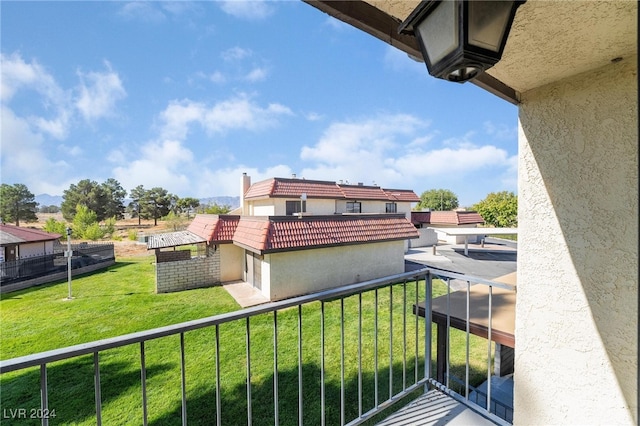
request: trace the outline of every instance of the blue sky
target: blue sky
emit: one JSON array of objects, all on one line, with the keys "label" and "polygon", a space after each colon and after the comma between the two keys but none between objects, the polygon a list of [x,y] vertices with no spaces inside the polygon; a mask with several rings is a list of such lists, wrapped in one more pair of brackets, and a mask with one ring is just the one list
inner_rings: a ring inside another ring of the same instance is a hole
[{"label": "blue sky", "polygon": [[113,177],[128,191],[140,184],[149,189],[158,185],[181,197],[237,196],[243,171],[255,181],[273,177],[289,177],[292,173],[304,178],[380,185],[386,188],[412,189],[419,195],[427,189],[444,188],[457,193],[461,206],[468,206],[499,190],[517,191],[517,108],[469,83],[458,85],[429,77],[425,66],[398,50],[299,1],[237,2],[47,2],[1,1],[1,181],[6,184],[24,183],[34,194],[58,195],[84,178],[102,182]]}]

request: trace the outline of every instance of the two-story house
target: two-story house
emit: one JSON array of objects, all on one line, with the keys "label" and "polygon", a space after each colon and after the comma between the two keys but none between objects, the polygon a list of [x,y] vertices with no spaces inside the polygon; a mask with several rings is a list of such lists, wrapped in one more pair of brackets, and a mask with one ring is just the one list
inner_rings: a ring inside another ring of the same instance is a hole
[{"label": "two-story house", "polygon": [[404,272],[404,255],[410,238],[418,238],[418,232],[410,221],[412,204],[420,200],[412,190],[383,189],[377,186],[352,185],[333,182],[290,178],[273,178],[252,184],[249,176],[242,174],[241,208],[229,215],[198,215],[181,238],[185,245],[196,242],[207,243],[209,255],[205,258],[191,259],[160,252],[162,248],[175,247],[177,239],[164,236],[151,236],[147,248],[157,250],[157,288],[158,292],[175,291],[233,281],[242,280],[257,288],[269,300],[277,300]]}]

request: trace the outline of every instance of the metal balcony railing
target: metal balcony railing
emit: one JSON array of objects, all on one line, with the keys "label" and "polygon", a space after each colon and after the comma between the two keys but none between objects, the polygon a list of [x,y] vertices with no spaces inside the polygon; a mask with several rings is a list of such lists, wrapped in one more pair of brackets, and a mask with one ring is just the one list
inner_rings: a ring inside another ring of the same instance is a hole
[{"label": "metal balcony railing", "polygon": [[[455,392],[445,383],[435,381],[433,351],[435,329],[430,320],[434,278],[464,280],[489,287],[489,306],[493,286],[510,287],[503,284],[426,268],[420,270],[337,288],[317,293],[178,324],[31,355],[0,361],[0,375],[15,375],[25,370],[39,369],[39,385],[32,391],[40,394],[40,414],[42,425],[49,425],[49,399],[64,385],[49,380],[48,365],[92,356],[94,410],[90,422],[100,425],[111,423],[103,415],[105,395],[114,393],[101,378],[101,358],[105,352],[124,347],[137,347],[141,414],[136,423],[153,424],[154,413],[150,409],[147,384],[149,368],[146,352],[152,340],[175,339],[180,372],[180,389],[175,391],[182,424],[209,424],[356,424],[376,422],[388,414],[391,407],[414,399],[428,389],[437,388],[478,411],[497,423],[502,421],[490,413],[490,406],[480,407],[469,399],[470,330],[466,328],[466,373],[463,392]],[[224,368],[229,349],[221,350],[226,342],[221,330],[235,323],[234,333],[244,333],[244,347],[239,349],[245,383],[243,418],[229,418],[225,405],[231,398],[225,398]],[[187,390],[190,377],[189,364],[185,360],[189,355],[185,337],[204,330],[211,348],[211,398],[206,405],[190,401]],[[289,361],[295,356],[297,368],[297,391],[284,393],[282,389],[296,386],[289,374],[286,384],[281,370],[284,357]],[[269,401],[261,400],[258,415],[255,391],[257,376],[271,379]],[[491,378],[491,308],[488,312],[489,336],[487,347],[487,377]],[[272,343],[269,350],[265,352],[264,339],[254,345],[258,333],[267,333]],[[317,389],[312,389],[304,377],[308,374],[318,374]],[[307,364],[310,351],[318,363],[317,370],[310,373]],[[413,315],[419,302],[425,302],[425,315]],[[307,316],[320,323],[313,327],[302,326],[310,321]],[[267,401],[271,406],[266,416],[263,406]],[[486,398],[491,401],[490,380]],[[309,409],[309,399],[314,399],[314,408]],[[119,362],[132,364],[131,358]],[[447,371],[453,368],[446,359]],[[297,394],[297,402],[289,400]]]}]

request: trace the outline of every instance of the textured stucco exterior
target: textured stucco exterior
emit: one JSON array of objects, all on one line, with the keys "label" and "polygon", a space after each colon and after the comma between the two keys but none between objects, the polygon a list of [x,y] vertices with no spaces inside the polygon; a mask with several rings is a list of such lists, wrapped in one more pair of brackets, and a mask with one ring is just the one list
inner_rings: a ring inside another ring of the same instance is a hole
[{"label": "textured stucco exterior", "polygon": [[[443,232],[435,231],[439,241],[443,241],[449,244],[464,244],[465,240],[464,236],[449,235]],[[477,228],[477,224],[449,225],[451,224],[439,224],[435,223],[430,225],[439,228]],[[477,243],[482,240],[482,236],[467,236],[467,243]]]},{"label": "textured stucco exterior", "polygon": [[[344,200],[322,199],[309,198],[306,202],[306,213],[313,215],[327,215],[347,213],[347,201],[357,201],[361,203],[361,212],[369,214],[382,214],[386,213],[386,206],[387,202],[378,200]],[[250,200],[246,202],[249,215],[256,216],[282,216],[286,215],[286,201],[293,201],[300,202],[296,199],[276,198],[270,198],[262,200]],[[396,202],[397,209],[397,213],[405,213],[408,220],[410,220],[411,202]]]},{"label": "textured stucco exterior", "polygon": [[45,242],[26,243],[20,244],[18,248],[18,254],[20,259],[23,259],[31,257],[53,254],[54,250],[53,251],[54,241],[43,241]]},{"label": "textured stucco exterior", "polygon": [[264,256],[262,264],[262,293],[271,300],[278,300],[335,287],[404,272],[404,249],[405,241],[395,241],[305,250],[268,254]]},{"label": "textured stucco exterior", "polygon": [[418,229],[419,235],[418,239],[409,240],[408,246],[412,248],[429,246],[438,245],[438,237],[436,233],[433,229],[425,228]]},{"label": "textured stucco exterior", "polygon": [[519,152],[519,216],[518,293],[516,312],[515,424],[637,424],[638,293],[638,115],[637,58],[631,58],[524,93],[520,107]]},{"label": "textured stucco exterior", "polygon": [[224,283],[243,279],[243,264],[244,250],[236,245],[228,243],[230,244],[222,244],[218,246],[217,250],[220,256],[220,281]]}]

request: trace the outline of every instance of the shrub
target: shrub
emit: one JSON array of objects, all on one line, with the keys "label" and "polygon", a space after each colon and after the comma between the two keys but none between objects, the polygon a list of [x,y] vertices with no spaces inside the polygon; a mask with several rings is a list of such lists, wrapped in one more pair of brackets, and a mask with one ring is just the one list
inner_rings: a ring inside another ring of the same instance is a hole
[{"label": "shrub", "polygon": [[106,219],[102,228],[103,230],[103,234],[113,236],[115,232],[116,217],[112,217],[107,219]]},{"label": "shrub", "polygon": [[136,231],[132,229],[128,231],[128,239],[132,241],[136,241],[137,239],[137,231]]},{"label": "shrub", "polygon": [[83,232],[81,237],[88,240],[95,241],[104,237],[104,230],[100,227],[98,223],[93,223],[85,228]]},{"label": "shrub", "polygon": [[66,232],[67,225],[65,222],[59,221],[52,217],[50,217],[45,223],[43,230],[46,232],[58,234],[65,236]]}]

